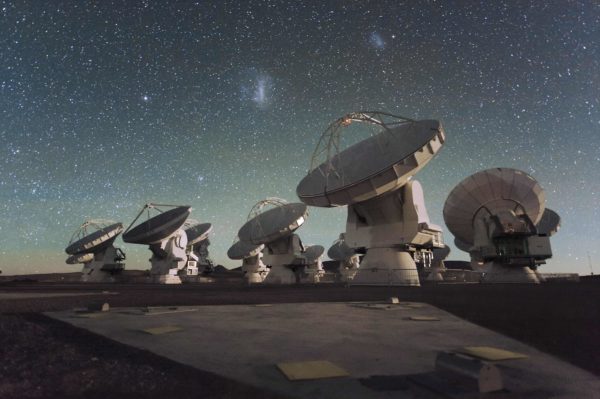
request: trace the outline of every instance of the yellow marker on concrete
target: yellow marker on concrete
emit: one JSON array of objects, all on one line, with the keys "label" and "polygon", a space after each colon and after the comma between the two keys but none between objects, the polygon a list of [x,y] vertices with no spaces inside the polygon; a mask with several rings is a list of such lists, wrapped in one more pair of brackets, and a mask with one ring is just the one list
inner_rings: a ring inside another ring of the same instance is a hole
[{"label": "yellow marker on concrete", "polygon": [[167,325],[169,326],[162,326],[149,328],[141,330],[142,331],[152,335],[159,335],[174,332],[184,330],[180,327],[176,326],[171,326]]},{"label": "yellow marker on concrete", "polygon": [[340,377],[344,377],[349,375],[347,371],[329,361],[321,360],[315,361],[293,362],[282,363],[278,363],[277,366],[288,379],[292,381],[299,380],[305,380],[329,378]]},{"label": "yellow marker on concrete", "polygon": [[474,357],[490,361],[497,361],[528,358],[528,356],[520,353],[508,351],[503,349],[485,346],[473,346],[461,348],[456,352],[458,352]]}]

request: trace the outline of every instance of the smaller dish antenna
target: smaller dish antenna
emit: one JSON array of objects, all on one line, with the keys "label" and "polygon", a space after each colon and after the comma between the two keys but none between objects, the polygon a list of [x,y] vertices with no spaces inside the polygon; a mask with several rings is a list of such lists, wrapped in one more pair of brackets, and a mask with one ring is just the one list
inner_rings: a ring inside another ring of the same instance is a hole
[{"label": "smaller dish antenna", "polygon": [[202,223],[195,219],[189,218],[184,222],[183,228],[187,237],[187,248],[188,260],[185,274],[188,276],[197,276],[200,270],[202,270],[202,274],[210,274],[214,269],[214,264],[210,258],[208,248],[210,244],[209,235],[212,231],[213,227],[211,223]]},{"label": "smaller dish antenna", "polygon": [[554,211],[546,207],[542,216],[542,217],[536,226],[538,234],[547,236],[551,236],[555,234],[560,229],[560,225],[561,221],[560,216]]},{"label": "smaller dish antenna", "polygon": [[447,244],[442,247],[436,247],[432,249],[432,256],[431,263],[427,277],[427,281],[444,281],[443,275],[446,269],[443,261],[447,258],[450,253],[450,248]]},{"label": "smaller dish antenna", "polygon": [[112,245],[116,239],[123,231],[123,224],[104,219],[91,219],[84,222],[73,234],[65,251],[69,256],[66,261],[67,264],[83,264],[82,277],[82,281],[89,282],[114,282],[116,275],[121,273],[126,265],[122,262],[126,258],[124,253],[120,248],[116,248]]},{"label": "smaller dish antenna", "polygon": [[[255,244],[240,240],[237,234],[232,244],[227,253],[228,257],[233,260],[242,260],[242,270],[244,274],[244,281],[249,284],[262,283],[265,279],[270,270],[263,262],[263,254],[264,244]],[[251,209],[245,221],[250,221],[260,214],[265,207],[275,207],[287,204],[286,200],[275,197],[270,197],[257,202]]]},{"label": "smaller dish antenna", "polygon": [[319,283],[322,279],[325,273],[322,260],[325,249],[322,245],[312,245],[311,246],[307,246],[303,254],[305,260],[304,263],[304,267],[300,271],[300,282],[307,283]]},{"label": "smaller dish antenna", "polygon": [[343,232],[337,240],[333,242],[327,253],[328,257],[334,261],[337,261],[339,265],[336,275],[336,280],[340,282],[349,282],[353,279],[357,272],[360,264],[360,256],[354,249],[349,247],[345,242],[345,235]]},{"label": "smaller dish antenna", "polygon": [[[188,242],[186,233],[182,228],[191,212],[191,207],[186,205],[172,205],[148,203],[142,209],[123,234],[123,241],[130,243],[148,245],[152,255],[150,259],[151,267],[150,273],[156,283],[175,284],[181,283],[180,272],[187,266],[188,258],[187,252]],[[144,214],[146,216],[146,220],[131,228]]]},{"label": "smaller dish antenna", "polygon": [[264,279],[264,283],[281,284],[290,284],[300,281],[295,272],[305,266],[304,247],[298,235],[294,233],[305,221],[308,216],[308,210],[306,205],[302,203],[288,203],[284,200],[270,197],[255,204],[249,213],[247,222],[238,231],[239,244],[235,242],[227,253],[235,257],[243,256],[247,250],[249,255],[255,252],[262,244],[262,260],[258,260],[270,266],[270,270]]},{"label": "smaller dish antenna", "polygon": [[86,264],[94,260],[94,254],[90,253],[85,253],[83,254],[76,254],[72,255],[67,258],[66,263],[71,265],[76,264]]},{"label": "smaller dish antenna", "polygon": [[539,277],[536,271],[538,266],[545,263],[552,255],[549,238],[558,228],[560,219],[556,213],[545,209],[545,195],[543,189],[535,179],[526,173],[519,170],[508,168],[494,168],[475,173],[462,181],[451,191],[444,205],[443,215],[448,229],[454,234],[456,246],[469,252],[473,263],[481,263],[485,274],[483,282],[514,282],[539,283]]}]

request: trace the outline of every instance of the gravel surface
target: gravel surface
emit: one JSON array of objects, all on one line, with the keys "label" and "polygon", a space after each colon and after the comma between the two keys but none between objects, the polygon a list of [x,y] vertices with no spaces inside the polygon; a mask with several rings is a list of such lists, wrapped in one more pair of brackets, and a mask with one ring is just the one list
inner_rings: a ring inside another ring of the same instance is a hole
[{"label": "gravel surface", "polygon": [[127,346],[39,314],[0,314],[0,398],[154,398],[282,398],[282,396],[254,388],[211,373],[195,369],[145,351]]}]

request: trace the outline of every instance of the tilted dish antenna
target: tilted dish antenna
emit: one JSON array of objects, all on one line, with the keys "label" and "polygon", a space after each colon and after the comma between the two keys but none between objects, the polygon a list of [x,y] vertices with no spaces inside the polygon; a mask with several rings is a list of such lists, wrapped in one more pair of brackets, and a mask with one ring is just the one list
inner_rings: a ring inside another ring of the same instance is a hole
[{"label": "tilted dish antenna", "polygon": [[[250,284],[263,282],[269,272],[269,268],[262,262],[264,244],[254,244],[250,242],[241,241],[236,233],[232,246],[227,251],[228,257],[233,260],[242,260],[242,270],[244,274],[244,280]],[[287,204],[286,200],[275,197],[270,197],[257,202],[251,209],[247,217],[246,221],[252,220],[262,212],[264,208],[272,206],[278,206]]]},{"label": "tilted dish antenna", "polygon": [[538,234],[542,235],[551,236],[555,234],[560,228],[561,219],[559,215],[554,211],[546,207],[540,220],[536,225],[537,230]]},{"label": "tilted dish antenna", "polygon": [[[172,205],[148,203],[142,209],[123,234],[123,241],[130,243],[148,245],[152,255],[150,259],[151,267],[151,274],[155,282],[171,284],[182,283],[178,273],[187,265],[187,236],[182,227],[187,219],[191,212],[191,207],[186,205]],[[131,228],[145,212],[146,220]],[[171,208],[166,211],[162,208]]]},{"label": "tilted dish antenna", "polygon": [[185,232],[187,239],[187,246],[188,260],[186,268],[186,275],[191,276],[197,276],[200,268],[205,275],[213,271],[213,263],[209,256],[209,252],[208,248],[210,244],[210,240],[208,238],[213,229],[212,223],[202,223],[195,219],[189,218],[184,223],[182,228]]},{"label": "tilted dish antenna", "polygon": [[73,234],[65,251],[66,253],[71,255],[85,253],[95,253],[101,251],[110,246],[123,231],[123,225],[110,220],[102,219],[91,219],[84,222]]},{"label": "tilted dish antenna", "polygon": [[112,245],[116,239],[123,231],[123,225],[112,220],[100,219],[91,219],[84,222],[73,234],[65,251],[69,256],[66,261],[67,264],[75,264],[82,263],[84,266],[82,272],[82,281],[89,282],[113,282],[115,275],[121,272],[124,268],[125,255],[120,248],[116,248]]},{"label": "tilted dish antenna", "polygon": [[[291,284],[297,281],[295,270],[305,264],[305,259],[303,255],[304,248],[300,239],[294,232],[303,224],[308,216],[308,210],[306,205],[302,203],[292,203],[279,199],[268,198],[255,205],[249,215],[249,220],[238,230],[238,237],[241,244],[234,244],[228,253],[236,257],[243,248],[249,248],[264,245],[262,252],[264,262],[272,268],[265,278],[264,283],[285,284]],[[270,209],[264,210],[269,205]]]},{"label": "tilted dish antenna", "polygon": [[327,253],[328,257],[334,261],[338,261],[338,266],[336,270],[337,274],[337,280],[341,282],[348,282],[352,280],[357,273],[360,263],[360,255],[352,248],[348,247],[345,241],[345,234],[342,233],[338,239],[333,242]]},{"label": "tilted dish antenna", "polygon": [[548,236],[557,229],[560,220],[554,212],[548,214],[538,229],[545,213],[545,195],[543,189],[535,179],[526,173],[519,170],[508,168],[494,168],[475,173],[461,181],[449,194],[444,205],[443,213],[446,224],[461,249],[467,248],[473,260],[483,263],[485,273],[484,282],[539,282],[535,269],[552,255]]},{"label": "tilted dish antenna", "polygon": [[[444,144],[445,134],[440,122],[435,120],[415,120],[377,111],[352,112],[332,122],[321,136],[311,160],[310,170],[297,186],[297,195],[305,204],[322,207],[348,206],[346,242],[350,247],[363,249],[367,253],[352,284],[377,285],[419,285],[415,262],[413,258],[414,254],[443,244],[439,227],[431,224],[425,207],[422,189],[419,183],[410,179],[433,158]],[[355,123],[367,130],[377,129],[377,133],[343,150],[340,141],[343,130]]]}]

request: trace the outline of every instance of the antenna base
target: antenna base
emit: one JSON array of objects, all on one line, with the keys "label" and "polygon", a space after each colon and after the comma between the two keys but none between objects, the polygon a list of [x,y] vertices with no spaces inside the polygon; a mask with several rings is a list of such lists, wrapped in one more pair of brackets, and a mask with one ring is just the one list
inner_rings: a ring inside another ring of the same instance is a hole
[{"label": "antenna base", "polygon": [[397,286],[420,286],[418,271],[412,256],[409,252],[400,252],[393,248],[372,248],[368,249],[354,278],[349,285],[374,285]]}]

